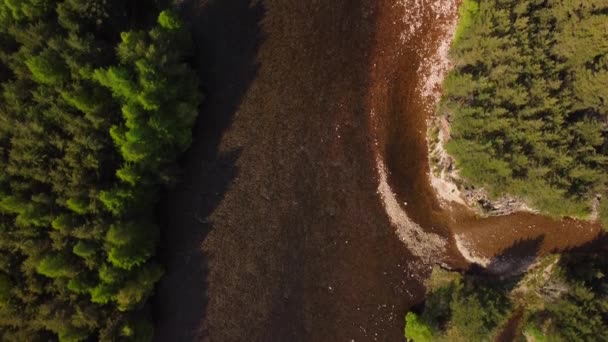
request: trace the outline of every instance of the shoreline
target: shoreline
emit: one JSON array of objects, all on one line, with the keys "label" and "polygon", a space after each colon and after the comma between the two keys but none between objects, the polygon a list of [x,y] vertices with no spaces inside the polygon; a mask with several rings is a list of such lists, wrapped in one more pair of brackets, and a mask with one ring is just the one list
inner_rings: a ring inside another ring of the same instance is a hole
[{"label": "shoreline", "polygon": [[[460,12],[443,25],[444,34],[442,35],[437,49],[430,58],[424,59],[418,70],[422,76],[417,89],[418,94],[425,103],[425,108],[428,113],[425,136],[427,151],[426,157],[429,169],[427,173],[427,179],[442,209],[454,213],[457,206],[463,207],[468,212],[477,218],[506,217],[510,215],[533,214],[543,214],[522,199],[506,194],[499,198],[491,198],[483,188],[477,188],[470,185],[462,178],[456,165],[455,160],[447,151],[445,145],[450,139],[450,129],[451,125],[449,113],[442,113],[439,106],[443,92],[443,82],[454,65],[448,54],[458,28]],[[467,262],[481,266],[488,272],[497,275],[519,274],[526,271],[534,261],[534,257],[530,255],[521,255],[519,259],[515,256],[488,255],[480,252],[476,242],[465,234],[450,229],[455,247],[458,252]],[[584,219],[590,222],[597,222],[599,202],[595,199],[591,215]]]},{"label": "shoreline", "polygon": [[[409,217],[399,202],[395,194],[388,183],[386,169],[381,159],[377,157],[376,164],[379,180],[378,190],[382,203],[391,223],[396,228],[396,233],[399,238],[415,256],[419,257],[424,263],[429,264],[440,262],[447,246],[447,240],[436,234],[426,231]],[[439,261],[434,259],[439,258]]]},{"label": "shoreline", "polygon": [[[445,236],[414,220],[409,213],[408,200],[401,198],[397,187],[389,181],[391,173],[386,161],[384,147],[386,143],[383,133],[384,123],[377,113],[382,113],[385,109],[381,107],[386,103],[387,89],[377,86],[394,73],[389,69],[397,67],[400,58],[409,54],[413,61],[419,60],[419,66],[416,70],[419,76],[412,89],[424,104],[430,98],[439,99],[437,92],[443,81],[443,77],[448,68],[448,65],[435,63],[435,53],[426,46],[421,50],[410,50],[410,42],[420,39],[421,35],[429,34],[430,27],[424,20],[431,18],[437,20],[441,39],[436,48],[447,53],[457,21],[458,0],[443,1],[435,0],[428,4],[418,2],[410,7],[403,1],[398,1],[391,6],[395,11],[395,18],[390,20],[386,28],[390,28],[388,38],[393,42],[392,49],[379,45],[375,46],[376,56],[371,70],[372,78],[376,83],[377,92],[372,92],[369,99],[370,113],[370,129],[373,135],[371,144],[372,154],[375,158],[375,169],[377,176],[377,193],[383,208],[397,236],[407,249],[426,265],[437,264],[444,264],[452,248],[451,236]],[[424,111],[428,112],[429,107],[423,105]],[[394,27],[400,28],[394,31]]]},{"label": "shoreline", "polygon": [[[546,214],[535,208],[523,198],[509,194],[504,194],[498,198],[491,197],[483,187],[478,188],[468,182],[460,176],[460,171],[456,166],[456,161],[446,150],[445,145],[450,139],[451,113],[441,113],[439,105],[443,91],[443,81],[453,67],[449,54],[450,49],[455,37],[462,14],[459,10],[455,20],[449,28],[449,33],[443,37],[439,47],[427,69],[431,70],[424,81],[419,87],[420,96],[431,100],[427,103],[430,115],[426,123],[427,158],[430,170],[428,174],[429,181],[442,205],[447,208],[451,202],[462,205],[479,217],[486,217],[503,216],[518,213]],[[596,194],[589,201],[590,212],[587,216],[571,218],[595,223],[599,221],[600,202],[601,194]],[[460,1],[458,8],[462,5]]]},{"label": "shoreline", "polygon": [[483,187],[477,188],[467,185],[466,181],[462,179],[456,166],[454,158],[446,151],[445,144],[450,140],[450,123],[448,119],[435,111],[432,118],[427,121],[427,135],[429,171],[429,181],[442,205],[447,206],[452,202],[462,205],[479,217],[505,216],[517,213],[543,214],[538,210],[533,208],[523,200],[513,196],[505,195],[497,199],[490,197]]},{"label": "shoreline", "polygon": [[[479,188],[469,185],[460,175],[455,160],[445,149],[445,145],[450,139],[450,125],[449,115],[439,113],[439,109],[435,109],[427,121],[426,141],[427,140],[429,171],[428,175],[430,183],[442,205],[447,208],[453,202],[462,205],[479,217],[486,217],[505,216],[517,213],[527,213],[543,215],[548,215],[528,204],[524,199],[507,194],[499,198],[492,198],[483,187]],[[577,217],[563,216],[562,218],[568,217],[579,220],[595,223],[599,222],[600,201],[601,195],[597,193],[590,201],[590,213],[584,217]]]},{"label": "shoreline", "polygon": [[[459,0],[446,2],[435,1],[427,10],[415,7],[382,13],[388,17],[382,23],[370,67],[371,90],[368,96],[369,127],[371,134],[369,144],[372,155],[375,159],[376,191],[379,201],[397,236],[407,250],[425,264],[446,262],[454,268],[463,270],[475,263],[488,270],[512,272],[505,264],[504,253],[524,242],[520,252],[509,256],[512,266],[518,258],[528,260],[528,252],[536,251],[541,255],[583,244],[595,237],[598,231],[597,225],[589,222],[551,217],[540,214],[522,201],[507,197],[491,202],[483,189],[474,189],[468,186],[458,173],[453,160],[445,150],[443,145],[449,140],[450,128],[449,117],[437,110],[442,94],[443,81],[452,67],[449,52],[459,19],[457,12]],[[435,22],[433,26],[417,26],[415,17],[424,17]],[[588,228],[574,233],[567,227]],[[395,82],[391,89],[385,85],[387,81]],[[426,39],[432,39],[432,43],[427,43]]]},{"label": "shoreline", "polygon": [[[442,205],[446,207],[452,202],[462,205],[480,217],[501,216],[508,215],[519,212],[526,212],[536,214],[541,213],[522,200],[513,196],[505,195],[498,199],[491,198],[483,188],[476,188],[466,185],[466,181],[461,178],[453,157],[449,155],[444,146],[450,139],[450,125],[449,114],[445,115],[439,112],[439,105],[443,92],[443,83],[447,75],[453,69],[453,63],[449,56],[449,52],[455,37],[460,19],[460,14],[458,10],[454,18],[448,23],[446,29],[447,34],[443,36],[435,53],[427,62],[431,62],[425,67],[430,72],[423,76],[419,89],[422,98],[427,100],[426,106],[431,115],[426,122],[427,158],[430,170],[428,174],[429,182]],[[419,71],[424,70],[421,64]]]},{"label": "shoreline", "polygon": [[[445,32],[435,53],[421,64],[418,70],[423,76],[418,87],[418,91],[422,99],[426,100],[426,107],[430,114],[426,124],[427,158],[430,170],[428,174],[429,182],[442,205],[446,207],[452,202],[464,206],[480,217],[499,216],[512,214],[518,212],[527,212],[537,214],[540,212],[533,208],[520,199],[507,195],[497,199],[492,199],[483,189],[467,188],[466,183],[460,176],[454,160],[445,149],[445,144],[450,140],[450,121],[448,116],[439,113],[439,105],[443,92],[443,83],[447,75],[453,69],[453,63],[448,55],[458,29],[460,18],[460,11],[456,9],[456,15],[444,25]],[[453,10],[449,5],[445,10]],[[461,4],[459,1],[456,7],[460,8]],[[425,75],[424,70],[429,70]]]}]

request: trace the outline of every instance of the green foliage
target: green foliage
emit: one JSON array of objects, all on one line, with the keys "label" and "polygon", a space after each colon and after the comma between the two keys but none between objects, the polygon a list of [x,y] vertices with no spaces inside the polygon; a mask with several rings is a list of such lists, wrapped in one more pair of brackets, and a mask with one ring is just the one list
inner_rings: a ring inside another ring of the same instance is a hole
[{"label": "green foliage", "polygon": [[152,341],[153,337],[153,327],[147,320],[137,319],[127,323],[123,325],[120,331],[120,335],[127,338],[131,341],[141,342],[145,342]]},{"label": "green foliage", "polygon": [[462,275],[456,272],[452,272],[441,268],[442,267],[435,266],[432,271],[431,275],[425,284],[425,285],[429,292],[437,291],[440,289],[448,287],[455,283],[461,283],[463,279]]},{"label": "green foliage", "polygon": [[61,95],[66,102],[71,105],[76,109],[86,114],[95,113],[99,112],[104,104],[103,96],[98,88],[91,91],[81,86],[77,86],[69,91],[62,91]]},{"label": "green foliage", "polygon": [[[134,31],[121,34],[121,42],[117,49],[122,66],[95,70],[94,77],[99,83],[108,88],[121,104],[124,124],[111,127],[111,135],[124,160],[129,163],[117,171],[117,176],[124,181],[131,184],[138,182],[163,182],[158,176],[173,163],[175,156],[185,151],[191,141],[191,128],[194,123],[200,98],[198,94],[198,82],[183,60],[183,53],[188,51],[190,47],[183,38],[180,22],[175,13],[165,11],[160,14],[158,21],[161,26],[146,33]],[[113,197],[108,193],[101,199],[118,213],[119,201],[126,196],[124,189],[116,189]],[[176,44],[166,44],[172,41]]]},{"label": "green foliage", "polygon": [[600,201],[599,214],[599,218],[601,223],[605,230],[608,230],[608,195],[603,195],[601,203]]},{"label": "green foliage", "polygon": [[0,210],[7,213],[12,213],[19,214],[23,213],[28,205],[28,202],[21,199],[15,196],[4,196],[0,202]]},{"label": "green foliage", "polygon": [[4,308],[8,306],[11,298],[11,290],[13,286],[13,285],[10,279],[7,275],[0,273],[0,308]]},{"label": "green foliage", "polygon": [[74,275],[76,271],[73,265],[67,257],[63,255],[59,254],[49,254],[41,260],[37,267],[37,272],[43,275],[51,278],[68,277]]},{"label": "green foliage", "polygon": [[71,198],[66,201],[67,208],[78,214],[83,215],[87,213],[88,209],[88,204],[86,200],[82,198]]},{"label": "green foliage", "polygon": [[149,210],[156,199],[156,189],[148,187],[134,187],[126,186],[121,184],[113,188],[101,192],[99,196],[100,201],[104,204],[105,208],[115,216],[120,217],[127,215],[128,213],[139,212]]},{"label": "green foliage", "polygon": [[0,0],[0,157],[3,168],[0,174],[0,341],[79,341],[90,340],[113,341],[151,341],[153,333],[147,302],[164,271],[152,260],[160,237],[154,209],[164,186],[171,184],[177,159],[190,145],[192,128],[200,101],[197,75],[186,62],[190,53],[190,36],[174,11],[159,12],[158,1],[58,0]]},{"label": "green foliage", "polygon": [[96,254],[97,250],[97,248],[93,243],[80,240],[73,248],[73,253],[85,259],[87,259]]},{"label": "green foliage", "polygon": [[461,18],[451,52],[455,67],[445,80],[441,110],[451,116],[451,139],[446,148],[454,157],[463,177],[474,184],[483,186],[495,197],[506,193],[521,197],[538,209],[555,216],[587,217],[591,212],[591,199],[608,189],[608,112],[604,99],[608,98],[608,44],[608,32],[602,26],[608,19],[605,2],[599,0],[577,1],[492,0],[488,1],[466,0],[461,7]]},{"label": "green foliage", "polygon": [[533,330],[529,333],[544,335],[548,341],[603,341],[608,340],[608,292],[608,280],[606,276],[608,272],[608,262],[603,254],[573,255],[564,256],[560,263],[558,271],[554,273],[553,278],[557,278],[552,283],[561,283],[565,290],[548,298],[544,308],[532,310],[529,316],[527,325]]},{"label": "green foliage", "polygon": [[459,42],[462,37],[464,33],[468,32],[473,24],[475,18],[479,12],[479,5],[478,0],[464,0],[459,9],[459,18],[458,25],[455,32],[453,40],[454,44],[455,43]]},{"label": "green foliage", "polygon": [[506,320],[506,316],[509,306],[504,294],[494,291],[490,288],[480,286],[473,289],[458,290],[454,292],[450,305],[451,311],[450,330],[453,330],[453,335],[458,337],[464,341],[491,341],[497,327]]},{"label": "green foliage", "polygon": [[113,94],[117,97],[124,98],[131,98],[137,91],[137,86],[131,79],[131,75],[129,74],[129,70],[121,66],[113,66],[104,71],[100,69],[96,70],[95,71],[93,76],[96,81],[112,90]]},{"label": "green foliage", "polygon": [[177,30],[181,28],[182,24],[180,19],[178,15],[173,11],[165,10],[160,13],[158,19],[158,24],[163,28],[169,30]]},{"label": "green foliage", "polygon": [[457,273],[445,271],[436,267],[427,286],[428,294],[421,316],[409,311],[406,317],[406,339],[417,341],[435,341],[439,340],[454,341],[491,341],[497,330],[506,320],[511,309],[511,305],[503,292],[496,290],[491,286],[479,282],[474,278],[464,278]]},{"label": "green foliage", "polygon": [[8,24],[13,21],[19,21],[27,19],[34,19],[43,15],[50,9],[50,1],[46,0],[2,0],[0,3],[0,23],[7,25]]},{"label": "green foliage", "polygon": [[73,278],[68,281],[67,288],[71,291],[75,293],[82,294],[87,294],[92,291],[94,287],[94,283],[89,278],[88,280],[86,276],[80,275]]},{"label": "green foliage", "polygon": [[40,55],[29,58],[25,63],[31,72],[34,79],[39,82],[50,85],[58,85],[67,80],[69,78],[67,67],[58,55],[50,50],[45,50]]},{"label": "green foliage", "polygon": [[536,342],[547,342],[548,340],[548,336],[544,333],[536,326],[532,324],[528,324],[525,328],[523,332],[524,335],[532,337]]},{"label": "green foliage", "polygon": [[431,327],[424,323],[416,314],[412,312],[408,312],[406,316],[405,336],[407,341],[424,342],[433,342],[433,333]]},{"label": "green foliage", "polygon": [[52,228],[68,233],[72,228],[74,228],[78,225],[78,221],[76,217],[74,215],[70,214],[63,214],[56,216],[51,223]]},{"label": "green foliage", "polygon": [[79,342],[87,339],[87,338],[89,334],[85,329],[81,329],[72,327],[68,327],[68,328],[61,330],[58,335],[59,339],[60,342]]},{"label": "green foliage", "polygon": [[[448,272],[435,269],[427,285],[428,293],[422,314],[408,313],[406,317],[406,339],[417,341],[421,340],[446,341],[493,341],[498,331],[504,328],[509,315],[515,314],[510,308],[517,308],[519,323],[514,328],[517,341],[531,338],[535,341],[608,341],[608,277],[608,261],[601,252],[583,254],[568,254],[560,257],[550,257],[539,263],[515,285],[513,281],[489,281],[487,277],[452,275]],[[540,300],[532,299],[525,292],[532,294]]]},{"label": "green foliage", "polygon": [[111,301],[114,296],[116,291],[114,286],[108,284],[102,283],[97,286],[91,290],[91,302],[99,304],[107,304]]},{"label": "green foliage", "polygon": [[158,227],[154,223],[136,222],[127,222],[125,223],[119,223],[111,226],[106,236],[108,255],[108,261],[114,266],[128,270],[143,263],[153,255],[156,243],[159,233]]},{"label": "green foliage", "polygon": [[136,272],[134,276],[130,279],[120,288],[115,297],[119,310],[124,311],[134,308],[143,304],[148,296],[153,292],[155,283],[160,279],[163,274],[163,270],[160,266],[153,264],[149,264]]},{"label": "green foliage", "polygon": [[133,186],[139,184],[142,180],[142,174],[144,173],[137,169],[136,165],[125,164],[121,169],[117,170],[116,175],[120,180]]},{"label": "green foliage", "polygon": [[112,265],[107,264],[103,264],[99,269],[99,279],[103,282],[107,284],[116,284],[123,281],[127,274],[122,270]]}]

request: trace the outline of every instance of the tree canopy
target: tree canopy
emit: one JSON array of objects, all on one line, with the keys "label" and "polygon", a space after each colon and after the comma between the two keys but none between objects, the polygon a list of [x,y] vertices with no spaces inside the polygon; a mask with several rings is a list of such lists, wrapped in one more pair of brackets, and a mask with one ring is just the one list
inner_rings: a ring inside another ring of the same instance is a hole
[{"label": "tree canopy", "polygon": [[600,216],[606,225],[608,193],[608,86],[608,3],[602,0],[465,0],[463,18],[451,51],[455,67],[446,79],[441,110],[451,117],[451,139],[447,145],[448,152],[454,156],[462,176],[472,184],[482,186],[497,196],[507,193],[521,197],[540,210],[553,215],[585,217],[591,212],[592,202],[598,194],[603,197]]},{"label": "tree canopy", "polygon": [[[435,268],[427,285],[428,292],[422,309],[408,312],[406,316],[405,336],[408,341],[422,342],[427,341],[493,341],[506,329],[511,329],[516,341],[533,339],[537,341],[608,341],[608,281],[605,276],[608,272],[608,264],[602,252],[582,254],[569,253],[562,256],[549,256],[537,263],[524,275],[507,279],[497,279],[486,275],[462,274]],[[507,324],[511,319],[516,324]]]},{"label": "tree canopy", "polygon": [[0,209],[0,334],[3,341],[29,341],[57,339],[63,341],[100,340],[151,340],[152,332],[146,301],[164,270],[154,259],[159,233],[154,211],[161,188],[175,182],[175,161],[188,147],[201,96],[197,77],[187,62],[191,52],[189,33],[173,10],[160,11],[156,1],[137,1],[140,12],[132,11],[134,1],[76,0],[0,0]]},{"label": "tree canopy", "polygon": [[[428,292],[422,313],[409,312],[406,317],[405,336],[408,341],[422,342],[427,341],[493,341],[501,325],[505,323],[511,310],[511,304],[504,293],[490,286],[478,283],[475,278],[465,277],[436,268],[430,281],[438,284],[428,285]],[[435,281],[442,278],[440,282]]]}]

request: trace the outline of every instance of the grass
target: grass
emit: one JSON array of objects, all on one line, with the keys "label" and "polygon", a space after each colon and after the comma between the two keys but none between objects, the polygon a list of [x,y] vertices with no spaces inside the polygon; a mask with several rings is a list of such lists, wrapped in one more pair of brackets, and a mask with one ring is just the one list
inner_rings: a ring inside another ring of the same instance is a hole
[{"label": "grass", "polygon": [[435,176],[440,176],[442,169],[440,164],[441,160],[439,154],[434,150],[440,142],[439,136],[440,130],[437,123],[433,122],[430,126],[431,127],[427,130],[427,134],[429,138],[429,145],[430,163],[430,167],[432,171]]},{"label": "grass", "polygon": [[539,342],[543,342],[547,341],[547,339],[543,332],[537,327],[534,325],[530,324],[525,327],[524,332],[525,335],[531,337],[533,341]]},{"label": "grass", "polygon": [[478,0],[464,0],[459,9],[459,19],[458,24],[456,28],[454,37],[453,44],[457,43],[466,31],[470,29],[475,18],[479,12],[479,5]]},{"label": "grass", "polygon": [[599,220],[604,230],[608,231],[608,193],[603,195],[601,201],[600,200],[599,215]]},{"label": "grass", "polygon": [[545,300],[537,293],[550,279],[555,271],[556,265],[559,260],[560,256],[556,254],[551,254],[540,259],[537,265],[530,269],[518,283],[515,289],[517,289],[511,293],[513,303],[527,308],[528,310],[533,309],[542,309],[545,304]]},{"label": "grass", "polygon": [[460,273],[446,270],[438,266],[434,266],[430,278],[426,281],[425,286],[428,292],[432,292],[440,288],[447,286],[452,283],[462,280],[462,276]]}]

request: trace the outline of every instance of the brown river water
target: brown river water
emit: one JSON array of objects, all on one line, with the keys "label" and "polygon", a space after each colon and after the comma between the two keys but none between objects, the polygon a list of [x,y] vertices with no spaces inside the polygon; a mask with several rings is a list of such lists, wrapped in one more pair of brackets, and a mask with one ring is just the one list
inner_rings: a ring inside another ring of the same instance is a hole
[{"label": "brown river water", "polygon": [[185,171],[180,185],[169,193],[162,209],[165,226],[159,253],[168,268],[153,300],[158,341],[402,341],[405,312],[424,299],[423,283],[436,261],[463,270],[469,265],[456,249],[455,233],[478,255],[484,258],[516,250],[511,256],[571,248],[593,239],[598,227],[570,220],[554,221],[537,215],[523,214],[480,220],[464,208],[441,204],[429,184],[426,139],[426,120],[432,112],[432,97],[425,96],[424,85],[433,69],[432,60],[456,16],[456,4],[448,1],[397,0],[192,0],[183,4],[194,34],[198,65],[206,96],[192,146],[183,162]]}]

